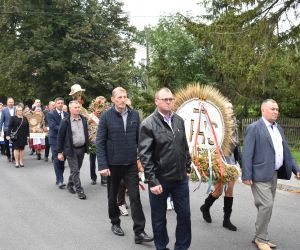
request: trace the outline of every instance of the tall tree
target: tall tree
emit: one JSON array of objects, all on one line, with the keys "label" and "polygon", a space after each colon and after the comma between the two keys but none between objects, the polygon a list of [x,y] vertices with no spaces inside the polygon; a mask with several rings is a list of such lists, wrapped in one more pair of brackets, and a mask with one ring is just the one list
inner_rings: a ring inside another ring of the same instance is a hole
[{"label": "tall tree", "polygon": [[206,51],[199,47],[197,40],[188,32],[182,22],[181,16],[176,15],[174,16],[160,19],[158,25],[153,28],[146,28],[144,31],[144,37],[147,38],[150,50],[150,63],[148,66],[148,73],[151,78],[151,85],[160,87],[163,86],[167,86],[173,89],[181,87],[190,82],[194,81],[209,82],[209,77],[204,73],[206,69]]},{"label": "tall tree", "polygon": [[121,2],[113,0],[109,1],[87,0],[33,0],[23,1],[13,0],[9,1],[1,0],[0,28],[2,35],[0,39],[0,76],[0,96],[6,95],[10,91],[24,100],[25,96],[37,96],[46,99],[59,95],[67,95],[72,84],[78,83],[87,89],[86,93],[88,97],[107,94],[115,85],[127,85],[134,56],[134,50],[131,46],[131,42],[135,29],[129,25],[128,18],[123,11]]},{"label": "tall tree", "polygon": [[[217,85],[224,93],[232,98],[236,103],[240,103],[240,114],[247,117],[252,107],[257,110],[262,99],[273,98],[282,104],[282,113],[289,116],[300,117],[300,111],[298,107],[300,103],[300,86],[299,82],[300,72],[296,68],[300,68],[299,43],[299,18],[297,14],[299,10],[299,1],[295,0],[286,1],[276,0],[216,0],[212,1],[206,0],[205,4],[209,13],[202,22],[197,22],[187,19],[187,29],[210,51],[208,58],[213,78]],[[293,16],[293,24],[288,27],[282,25],[291,22],[290,17]]]}]

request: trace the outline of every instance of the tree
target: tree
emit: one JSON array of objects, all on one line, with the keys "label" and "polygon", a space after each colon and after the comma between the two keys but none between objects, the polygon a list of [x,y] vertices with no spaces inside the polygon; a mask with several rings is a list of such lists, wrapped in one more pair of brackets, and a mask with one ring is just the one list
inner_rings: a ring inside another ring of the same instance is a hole
[{"label": "tree", "polygon": [[199,47],[195,38],[187,31],[183,24],[180,16],[176,15],[168,18],[161,18],[157,26],[153,28],[147,28],[143,31],[143,35],[146,40],[147,37],[150,50],[150,63],[148,66],[148,73],[151,78],[151,87],[155,86],[159,87],[166,86],[174,90],[175,89],[185,85],[190,82],[194,81],[209,82],[209,77],[205,74],[206,60],[205,61],[206,51]]},{"label": "tree", "polygon": [[[253,0],[219,0],[215,1],[205,1],[206,6],[209,13],[202,22],[196,22],[186,17],[186,27],[208,51],[208,60],[212,77],[218,88],[238,104],[239,114],[248,117],[251,106],[258,111],[259,103],[266,98],[274,98],[281,104],[282,114],[295,117],[300,117],[299,105],[300,89],[299,79],[300,55],[298,50],[299,44],[299,23],[280,30],[284,17],[289,21],[289,14],[299,10],[299,1],[293,0],[288,1],[272,0],[257,1]],[[299,17],[295,13],[294,22]]]},{"label": "tree", "polygon": [[0,0],[1,11],[0,28],[2,35],[0,39],[0,70],[1,76],[0,81],[1,97],[10,91],[16,96],[23,100],[27,97],[39,97],[44,100],[59,95],[67,95],[70,90],[70,86],[77,82],[87,89],[86,94],[88,98],[108,94],[114,86],[121,85],[125,87],[129,79],[135,50],[131,47],[131,42],[135,29],[129,25],[128,18],[122,11],[122,3],[114,0],[109,1],[85,0],[48,0],[8,1]]}]

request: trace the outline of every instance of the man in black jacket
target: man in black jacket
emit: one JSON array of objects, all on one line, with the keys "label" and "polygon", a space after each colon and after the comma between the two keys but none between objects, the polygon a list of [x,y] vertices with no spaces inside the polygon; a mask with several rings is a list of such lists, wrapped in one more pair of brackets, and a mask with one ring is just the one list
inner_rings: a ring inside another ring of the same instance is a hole
[{"label": "man in black jacket", "polygon": [[70,175],[67,187],[71,193],[75,194],[75,189],[79,199],[87,199],[83,189],[81,185],[80,176],[80,168],[81,168],[85,153],[88,152],[88,128],[87,121],[84,117],[80,115],[80,105],[78,101],[74,100],[69,103],[70,115],[64,118],[61,122],[57,138],[57,145],[58,159],[63,162],[65,154],[70,168]]},{"label": "man in black jacket", "polygon": [[100,120],[96,140],[96,151],[99,171],[102,176],[108,176],[107,182],[108,194],[108,205],[109,215],[112,225],[112,232],[119,236],[123,236],[124,232],[120,226],[120,212],[117,203],[117,196],[121,179],[124,179],[129,194],[132,217],[134,224],[133,228],[135,235],[135,243],[139,244],[143,242],[148,242],[153,241],[153,238],[148,236],[144,231],[145,225],[145,219],[140,199],[138,171],[137,164],[137,148],[139,127],[140,121],[138,112],[126,105],[127,93],[125,89],[118,87],[113,90],[111,99],[114,104],[112,108],[102,114]]},{"label": "man in black jacket", "polygon": [[141,162],[145,172],[145,179],[149,187],[149,195],[151,211],[152,224],[156,249],[166,249],[169,241],[166,225],[167,197],[171,194],[175,210],[177,214],[176,240],[174,249],[181,250],[188,249],[191,242],[191,229],[190,208],[188,178],[187,174],[191,171],[190,167],[191,161],[185,131],[184,123],[183,119],[176,114],[172,112],[174,98],[171,91],[167,88],[163,88],[155,94],[155,103],[157,108],[154,113],[145,119],[140,126],[139,145],[139,153]]}]

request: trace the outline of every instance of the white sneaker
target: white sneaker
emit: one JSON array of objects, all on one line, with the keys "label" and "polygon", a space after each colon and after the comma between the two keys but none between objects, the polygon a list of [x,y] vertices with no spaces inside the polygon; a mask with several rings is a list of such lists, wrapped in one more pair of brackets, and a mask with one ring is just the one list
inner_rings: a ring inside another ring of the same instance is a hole
[{"label": "white sneaker", "polygon": [[124,203],[123,205],[119,206],[120,214],[123,216],[128,216],[128,212]]},{"label": "white sneaker", "polygon": [[173,204],[173,202],[172,202],[170,197],[168,197],[167,200],[167,210],[170,211],[174,209]]}]

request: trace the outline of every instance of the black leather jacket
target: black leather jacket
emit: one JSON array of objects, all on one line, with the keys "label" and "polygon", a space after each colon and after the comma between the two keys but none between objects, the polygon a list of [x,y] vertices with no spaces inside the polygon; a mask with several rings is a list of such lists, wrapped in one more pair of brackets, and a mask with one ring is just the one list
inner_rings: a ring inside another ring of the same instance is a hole
[{"label": "black leather jacket", "polygon": [[172,120],[172,130],[169,126],[160,113],[157,110],[141,123],[139,139],[139,154],[141,162],[144,168],[145,178],[145,182],[149,184],[152,187],[160,184],[161,179],[169,181],[178,180],[183,180],[191,170],[190,168],[191,160],[185,133],[184,120],[174,113]]}]

